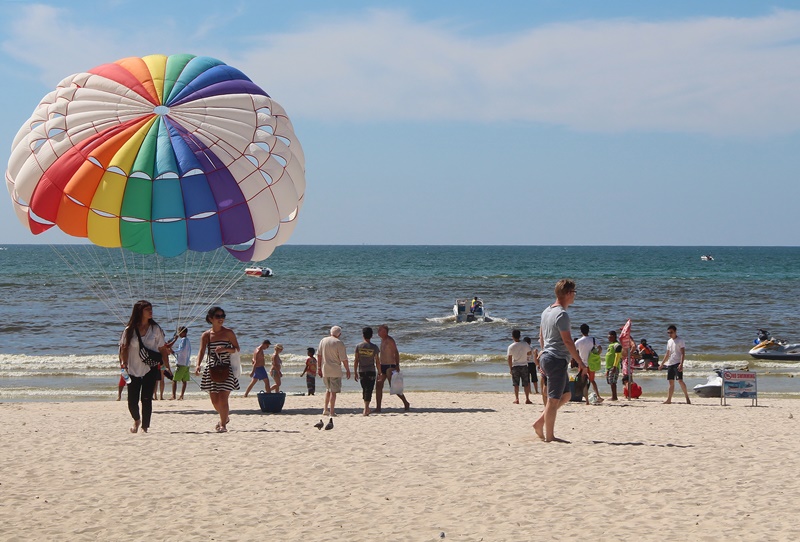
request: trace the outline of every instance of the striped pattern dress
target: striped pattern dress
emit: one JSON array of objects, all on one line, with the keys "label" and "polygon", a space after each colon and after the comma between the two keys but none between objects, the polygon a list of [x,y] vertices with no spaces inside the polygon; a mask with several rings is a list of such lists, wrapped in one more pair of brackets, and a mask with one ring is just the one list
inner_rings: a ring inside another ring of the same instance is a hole
[{"label": "striped pattern dress", "polygon": [[229,347],[231,343],[224,341],[213,341],[209,342],[206,367],[204,369],[200,388],[204,391],[215,392],[240,390],[238,379],[233,374],[232,369],[226,381],[222,382],[215,382],[210,378],[209,371],[209,367],[222,364],[230,366],[230,354],[226,352],[218,354],[215,351],[217,346]]}]

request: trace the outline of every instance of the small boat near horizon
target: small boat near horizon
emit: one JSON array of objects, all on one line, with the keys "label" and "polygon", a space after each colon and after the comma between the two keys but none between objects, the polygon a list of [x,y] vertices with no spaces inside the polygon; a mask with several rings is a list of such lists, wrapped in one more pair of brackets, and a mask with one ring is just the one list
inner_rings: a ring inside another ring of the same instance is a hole
[{"label": "small boat near horizon", "polygon": [[249,276],[262,277],[270,277],[275,276],[271,268],[265,267],[250,267],[245,269],[245,274]]},{"label": "small boat near horizon", "polygon": [[714,257],[710,254],[705,254],[700,257],[700,259],[703,261],[714,261]]}]

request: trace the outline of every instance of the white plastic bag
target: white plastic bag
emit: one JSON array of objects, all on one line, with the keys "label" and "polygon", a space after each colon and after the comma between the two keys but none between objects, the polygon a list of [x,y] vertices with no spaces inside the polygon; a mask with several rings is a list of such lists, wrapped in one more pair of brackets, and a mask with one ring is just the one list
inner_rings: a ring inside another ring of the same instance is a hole
[{"label": "white plastic bag", "polygon": [[235,378],[240,378],[242,370],[241,361],[241,356],[239,351],[231,353],[229,356],[231,367],[232,372]]},{"label": "white plastic bag", "polygon": [[390,383],[390,394],[395,395],[402,395],[404,390],[404,382],[402,373],[398,371],[393,371]]}]

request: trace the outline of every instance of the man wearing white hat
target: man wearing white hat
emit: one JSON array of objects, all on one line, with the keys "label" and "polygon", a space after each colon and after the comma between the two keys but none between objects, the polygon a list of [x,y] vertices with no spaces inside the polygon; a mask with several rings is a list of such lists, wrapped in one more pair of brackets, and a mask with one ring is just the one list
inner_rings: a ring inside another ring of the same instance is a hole
[{"label": "man wearing white hat", "polygon": [[338,326],[333,326],[330,331],[330,335],[321,340],[317,351],[319,363],[318,375],[322,378],[326,387],[325,402],[323,416],[336,417],[335,409],[336,395],[342,390],[342,364],[346,370],[346,378],[350,380],[350,371],[345,347],[340,337],[342,329]]}]

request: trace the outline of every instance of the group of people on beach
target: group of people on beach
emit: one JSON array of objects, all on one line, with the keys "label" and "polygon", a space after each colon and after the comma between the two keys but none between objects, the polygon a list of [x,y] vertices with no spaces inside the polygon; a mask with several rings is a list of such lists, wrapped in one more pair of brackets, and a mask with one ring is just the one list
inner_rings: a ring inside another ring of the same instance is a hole
[{"label": "group of people on beach", "polygon": [[[191,352],[186,327],[180,327],[171,341],[166,341],[164,331],[153,318],[153,306],[149,301],[141,300],[135,303],[119,342],[119,358],[122,371],[119,399],[124,386],[128,391],[128,409],[135,424],[129,430],[133,433],[149,431],[152,414],[152,402],[156,397],[156,387],[165,372],[171,374],[169,355],[175,355],[177,367],[173,377],[173,400],[176,396],[177,381],[184,383],[178,401],[183,398],[189,375]],[[194,375],[202,375],[200,389],[208,392],[213,406],[220,417],[214,431],[225,433],[229,422],[229,398],[231,391],[240,389],[231,357],[241,352],[234,330],[224,326],[226,314],[222,307],[214,306],[207,312],[206,321],[212,327],[202,334]],[[362,328],[362,341],[354,348],[353,367],[356,381],[361,383],[364,416],[370,415],[373,390],[376,395],[376,412],[381,412],[384,383],[401,382],[399,352],[387,324],[378,327],[380,347],[372,343],[373,329],[369,327]],[[317,376],[321,377],[326,388],[323,416],[331,417],[325,429],[332,429],[337,395],[342,390],[343,367],[348,380],[351,375],[346,349],[341,339],[342,327],[332,326],[329,335],[321,340],[317,349],[309,348],[304,373],[309,396],[315,394]],[[282,345],[276,344],[273,350],[269,374],[266,369],[265,351],[271,346],[270,340],[263,340],[253,353],[253,366],[250,373],[251,381],[245,392],[245,398],[259,381],[264,381],[266,393],[279,393],[282,380]],[[401,389],[397,394],[408,412],[410,405]],[[270,385],[270,375],[275,385]]]},{"label": "group of people on beach", "polygon": [[[176,387],[175,376],[179,376],[184,383],[179,400],[183,395],[188,378],[191,353],[186,328],[182,327],[171,341],[167,342],[162,328],[153,318],[153,306],[149,301],[141,300],[134,304],[128,323],[121,336],[119,344],[120,364],[128,391],[127,404],[135,425],[130,428],[131,433],[147,432],[150,426],[155,388],[164,370],[170,371],[169,354],[176,354],[178,367],[173,378],[173,391]],[[202,336],[196,364],[195,375],[200,375],[203,360],[207,357],[208,361],[202,373],[201,389],[209,392],[212,404],[219,415],[220,420],[215,427],[216,432],[226,432],[229,419],[229,396],[231,391],[239,389],[239,383],[231,367],[231,355],[239,353],[239,344],[235,332],[223,325],[226,315],[223,309],[215,306],[208,310],[206,320],[211,326]]]},{"label": "group of people on beach", "polygon": [[[569,374],[570,364],[574,365],[579,372],[574,388],[589,401],[589,384],[593,387],[597,403],[602,402],[595,379],[595,373],[601,370],[601,347],[596,338],[589,336],[589,327],[586,323],[581,326],[581,338],[573,341],[567,308],[575,301],[576,285],[572,279],[561,279],[555,286],[556,300],[542,311],[539,338],[541,354],[519,340],[520,330],[512,330],[513,343],[508,347],[508,361],[515,392],[515,403],[519,403],[519,389],[520,381],[524,386],[532,369],[527,365],[531,359],[535,368],[542,376],[542,392],[544,407],[540,416],[533,424],[533,428],[538,437],[547,442],[564,442],[553,434],[558,410],[572,398]],[[635,396],[632,377],[633,357],[630,352],[637,347],[628,332],[624,346],[618,342],[616,330],[608,333],[609,343],[605,358],[606,380],[611,388],[611,401],[617,401],[617,385],[623,352],[627,350],[627,364],[623,365],[623,381],[625,394],[629,399]],[[683,366],[685,358],[685,342],[678,337],[676,325],[668,325],[667,332],[669,336],[666,354],[659,368],[667,368],[668,392],[666,404],[672,403],[675,380],[679,382],[686,399],[687,405],[691,403],[683,377]],[[530,403],[530,383],[525,387],[526,403]],[[582,378],[587,383],[583,386],[576,385]]]},{"label": "group of people on beach", "polygon": [[[594,403],[603,402],[594,376],[602,367],[602,345],[592,336],[588,324],[581,325],[581,337],[573,341],[567,309],[575,301],[576,285],[572,279],[561,279],[555,286],[556,300],[542,311],[538,342],[542,352],[532,346],[530,337],[521,338],[520,330],[512,330],[513,343],[507,348],[507,358],[515,395],[515,403],[519,403],[519,387],[523,386],[526,403],[531,404],[530,389],[531,379],[537,394],[537,373],[541,375],[544,409],[533,425],[534,432],[545,442],[560,441],[553,435],[558,409],[571,399],[570,364],[578,369],[578,380],[586,385],[572,384],[589,404],[589,387],[593,387]],[[129,411],[134,422],[131,432],[149,431],[155,387],[163,370],[170,371],[169,354],[175,354],[178,366],[173,377],[173,399],[178,381],[182,381],[181,400],[188,380],[191,353],[186,328],[182,327],[170,341],[166,341],[163,330],[153,319],[153,308],[150,302],[142,300],[134,304],[129,321],[120,339],[120,364],[127,381]],[[201,389],[208,392],[213,406],[220,417],[214,431],[226,433],[229,420],[229,394],[240,387],[230,358],[239,353],[240,347],[235,332],[223,325],[227,316],[222,308],[215,306],[208,310],[205,321],[212,326],[202,334],[195,370],[196,376],[202,374]],[[372,343],[373,331],[371,327],[362,328],[362,339],[353,351],[353,375],[361,385],[364,417],[381,410],[384,385],[387,380],[407,412],[411,406],[403,393],[399,350],[386,325],[378,326],[379,347]],[[315,350],[309,347],[304,373],[309,395],[315,395],[315,376],[321,377],[326,388],[323,415],[331,417],[325,429],[331,429],[336,412],[337,395],[341,392],[343,378],[350,379],[351,370],[340,326],[333,326]],[[632,378],[633,364],[630,353],[636,346],[629,332],[623,336],[625,344],[619,343],[616,331],[608,332],[608,345],[605,357],[605,378],[611,389],[611,400],[616,402],[619,373],[622,367],[624,392],[629,399],[637,396]],[[280,392],[283,345],[276,344],[271,357],[271,370],[267,373],[264,353],[272,344],[264,339],[254,352],[250,383],[244,394],[246,398],[257,382],[264,381],[266,392]],[[658,368],[666,368],[669,385],[667,403],[672,403],[675,380],[679,383],[688,403],[690,399],[683,378],[685,343],[678,337],[676,326],[670,324],[666,356]],[[375,411],[370,408],[373,392],[377,395]],[[321,419],[316,428],[324,427]],[[276,384],[270,386],[270,375]]]}]

